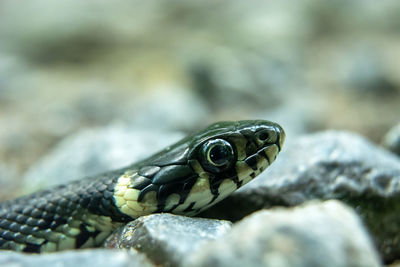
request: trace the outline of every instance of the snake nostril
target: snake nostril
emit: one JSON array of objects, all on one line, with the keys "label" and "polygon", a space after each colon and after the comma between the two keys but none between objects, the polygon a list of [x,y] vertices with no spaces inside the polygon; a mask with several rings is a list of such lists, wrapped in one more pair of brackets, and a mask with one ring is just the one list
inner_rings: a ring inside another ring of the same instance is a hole
[{"label": "snake nostril", "polygon": [[258,135],[259,140],[262,141],[266,141],[269,137],[270,136],[268,132],[266,131],[262,132]]}]

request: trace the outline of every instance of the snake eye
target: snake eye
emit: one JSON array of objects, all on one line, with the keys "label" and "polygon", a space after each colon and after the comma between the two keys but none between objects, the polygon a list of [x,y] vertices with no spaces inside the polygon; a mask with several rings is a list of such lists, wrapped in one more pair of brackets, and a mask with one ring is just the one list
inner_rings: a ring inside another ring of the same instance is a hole
[{"label": "snake eye", "polygon": [[230,143],[222,139],[213,139],[215,140],[210,140],[203,144],[202,150],[203,158],[207,166],[220,168],[223,167],[227,167],[233,162],[234,158],[234,152],[232,147]]}]

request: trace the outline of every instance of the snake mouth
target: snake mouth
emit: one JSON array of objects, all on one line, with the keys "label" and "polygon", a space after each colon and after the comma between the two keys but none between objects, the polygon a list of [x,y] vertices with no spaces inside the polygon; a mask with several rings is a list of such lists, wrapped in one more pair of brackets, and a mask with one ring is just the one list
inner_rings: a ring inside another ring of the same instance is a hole
[{"label": "snake mouth", "polygon": [[[259,138],[253,138],[247,143],[253,146],[252,151],[253,151],[250,155],[236,162],[236,170],[240,186],[242,186],[247,183],[258,175],[274,162],[277,156],[281,150],[286,137],[286,135],[282,127],[276,124],[271,127],[267,128],[270,134],[270,138],[269,138],[263,142],[260,142]],[[254,144],[258,144],[258,148],[254,149]]]},{"label": "snake mouth", "polygon": [[[262,171],[267,167],[274,162],[280,150],[280,148],[278,144],[273,144],[268,146],[260,148],[256,153],[255,153],[242,161],[243,162],[247,164],[251,169],[256,170],[262,169],[260,170]],[[265,163],[267,165],[264,167]]]},{"label": "snake mouth", "polygon": [[267,146],[263,147],[251,156],[243,160],[237,161],[235,166],[239,183],[238,188],[242,186],[252,180],[268,167],[276,158],[280,150],[278,144],[274,144]]},{"label": "snake mouth", "polygon": [[273,162],[278,154],[281,150],[286,137],[286,135],[282,127],[276,124],[275,125],[264,127],[259,130],[248,138],[247,143],[242,154],[244,157],[241,158],[240,161],[244,161],[250,168],[254,170],[258,169],[258,165],[264,165],[260,161],[266,160],[268,164],[267,167]]}]

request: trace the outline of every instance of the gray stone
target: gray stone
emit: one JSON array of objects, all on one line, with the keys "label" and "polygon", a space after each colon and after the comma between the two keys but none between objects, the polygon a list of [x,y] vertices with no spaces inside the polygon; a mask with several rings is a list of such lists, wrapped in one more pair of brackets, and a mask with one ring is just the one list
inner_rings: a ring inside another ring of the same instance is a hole
[{"label": "gray stone", "polygon": [[314,130],[318,124],[319,119],[318,117],[319,115],[314,111],[314,107],[310,107],[300,102],[302,101],[298,101],[295,103],[291,103],[288,105],[281,105],[278,108],[265,110],[252,114],[252,118],[258,118],[262,119],[268,118],[268,120],[279,122],[285,131],[286,135],[292,137],[303,135]]},{"label": "gray stone", "polygon": [[396,154],[400,156],[400,124],[398,124],[389,131],[384,137],[382,142],[384,147]]},{"label": "gray stone", "polygon": [[16,170],[10,166],[5,165],[1,163],[0,164],[0,202],[9,198],[13,196],[14,193],[18,191],[19,185],[16,181],[17,179]]},{"label": "gray stone", "polygon": [[[142,98],[136,99],[129,113],[122,114],[119,116],[130,124],[148,129],[179,129],[183,130],[200,128],[207,125],[207,121],[211,115],[206,105],[204,105],[203,100],[196,95],[192,90],[187,90],[187,88],[165,84],[152,91],[143,94]],[[202,124],[198,125],[200,121]]]},{"label": "gray stone", "polygon": [[141,129],[140,130],[122,126],[114,125],[103,128],[95,128],[82,131],[65,139],[60,143],[49,153],[30,168],[24,176],[26,186],[24,192],[31,192],[41,188],[52,186],[99,173],[105,171],[123,167],[152,154],[153,153],[176,141],[182,137],[182,133]]},{"label": "gray stone", "polygon": [[193,218],[168,214],[155,214],[150,216],[141,217],[125,226],[114,234],[106,241],[105,246],[115,248],[134,248],[146,254],[154,263],[166,266],[177,266],[189,255],[195,252],[198,247],[207,241],[219,238],[229,231],[232,223],[225,221],[197,218]]},{"label": "gray stone", "polygon": [[355,208],[365,221],[385,261],[389,262],[400,257],[400,217],[398,216],[400,209],[400,160],[393,154],[376,146],[358,135],[346,132],[329,131],[310,135],[290,141],[290,135],[283,151],[272,166],[257,178],[225,200],[202,215],[209,217],[217,216],[222,219],[237,220],[256,210],[273,206],[294,206],[312,199],[340,199]]},{"label": "gray stone", "polygon": [[375,48],[370,47],[363,45],[355,45],[355,47],[344,52],[339,58],[337,74],[339,80],[341,78],[345,89],[355,91],[358,95],[362,96],[366,94],[372,94],[375,98],[389,96],[394,96],[398,94],[397,88],[398,86],[396,81],[387,70],[381,56],[377,52]]},{"label": "gray stone", "polygon": [[287,209],[280,208],[258,212],[237,223],[228,234],[220,239],[204,245],[188,258],[183,266],[211,266],[215,267],[222,266],[238,267],[246,266],[297,267],[367,267],[380,266],[378,255],[360,220],[354,211],[335,199],[321,203],[309,203],[300,207]]},{"label": "gray stone", "polygon": [[28,266],[36,267],[58,266],[56,267],[72,266],[77,267],[84,266],[109,267],[107,266],[126,267],[151,267],[153,266],[146,257],[133,250],[129,251],[121,251],[101,249],[92,250],[66,251],[67,252],[44,254],[38,255],[26,254],[8,251],[0,251],[0,266],[15,267]]}]

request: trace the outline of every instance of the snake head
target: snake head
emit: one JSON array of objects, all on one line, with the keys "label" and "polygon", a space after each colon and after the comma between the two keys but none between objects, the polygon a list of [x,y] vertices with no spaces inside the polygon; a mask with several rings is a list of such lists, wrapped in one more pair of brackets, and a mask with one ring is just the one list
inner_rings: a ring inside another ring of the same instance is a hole
[{"label": "snake head", "polygon": [[[275,160],[283,145],[285,138],[285,133],[281,126],[273,122],[260,120],[254,121],[226,122],[215,123],[200,133],[193,139],[188,156],[189,165],[200,175],[194,186],[191,190],[199,193],[197,199],[199,199],[194,206],[199,211],[203,210],[223,199],[234,191],[250,181],[263,171]],[[205,184],[204,194],[199,190],[195,190],[198,184]]]},{"label": "snake head", "polygon": [[138,216],[153,212],[171,212],[177,214],[194,215],[211,206],[223,199],[234,191],[254,178],[272,163],[281,149],[285,138],[284,130],[277,124],[269,121],[259,120],[249,121],[225,122],[215,123],[201,131],[193,134],[136,165],[137,171],[131,175],[128,187],[136,191],[132,198],[135,203],[130,205],[134,207],[138,206],[138,210],[143,209],[143,213],[133,213]]}]

